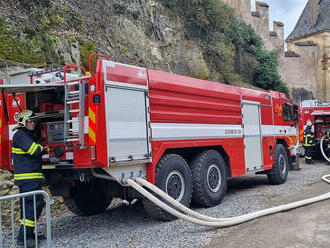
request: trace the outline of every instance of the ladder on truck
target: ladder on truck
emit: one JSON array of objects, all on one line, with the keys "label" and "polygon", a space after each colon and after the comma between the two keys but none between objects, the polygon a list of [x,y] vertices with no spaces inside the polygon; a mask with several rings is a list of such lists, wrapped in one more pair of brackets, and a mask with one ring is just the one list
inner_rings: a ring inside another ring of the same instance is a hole
[{"label": "ladder on truck", "polygon": [[[43,70],[39,71],[29,74],[30,78],[30,84],[37,84],[41,83],[43,74],[51,74],[53,76],[45,77],[42,85],[47,85],[48,83],[63,84],[64,86],[65,99],[64,100],[64,142],[68,148],[73,149],[81,149],[86,148],[84,139],[85,119],[84,121],[85,111],[85,102],[86,92],[85,87],[88,82],[90,76],[86,76],[86,71],[84,67],[75,65],[67,65],[57,68]],[[73,69],[79,69],[83,72],[84,76],[77,76],[68,75],[67,71]]]},{"label": "ladder on truck", "polygon": [[66,146],[72,149],[81,149],[85,148],[84,134],[85,128],[85,105],[86,89],[86,85],[89,81],[85,81],[90,77],[83,76],[69,81],[64,83],[65,90],[64,109],[64,142]]}]

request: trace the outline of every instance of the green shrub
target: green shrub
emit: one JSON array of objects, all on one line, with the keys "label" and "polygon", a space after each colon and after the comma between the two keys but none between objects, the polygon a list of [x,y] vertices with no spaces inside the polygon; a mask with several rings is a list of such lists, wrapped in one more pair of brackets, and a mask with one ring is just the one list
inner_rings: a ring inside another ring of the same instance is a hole
[{"label": "green shrub", "polygon": [[[261,39],[255,32],[251,26],[238,20],[234,14],[234,10],[229,7],[218,0],[158,0],[181,16],[186,20],[185,33],[187,39],[197,39],[201,40],[204,51],[204,56],[223,76],[226,83],[231,83],[232,80],[243,78],[244,81],[265,89],[269,89],[281,91],[287,93],[288,91],[285,85],[282,81],[277,71],[277,60],[275,54],[264,49],[263,43]],[[240,78],[234,75],[240,75]]]},{"label": "green shrub", "polygon": [[[95,43],[88,40],[83,40],[85,41],[80,41],[81,51],[80,56],[81,54],[81,60],[82,66],[84,66],[87,70],[88,66],[88,61],[90,54],[95,54],[96,52],[96,45]],[[92,64],[95,64],[95,60],[93,60],[94,63]],[[92,66],[95,67],[95,66],[96,65]]]},{"label": "green shrub", "polygon": [[278,63],[276,57],[275,52],[271,52],[264,50],[258,50],[255,55],[259,63],[260,64],[259,69],[255,76],[254,82],[256,86],[266,89],[270,89],[282,92],[288,95],[288,90],[287,88],[281,79],[279,74],[277,70]]}]

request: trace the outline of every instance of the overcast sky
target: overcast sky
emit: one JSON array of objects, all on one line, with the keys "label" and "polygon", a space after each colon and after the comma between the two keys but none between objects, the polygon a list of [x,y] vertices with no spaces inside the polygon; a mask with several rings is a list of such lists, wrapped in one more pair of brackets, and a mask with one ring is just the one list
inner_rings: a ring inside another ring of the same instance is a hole
[{"label": "overcast sky", "polygon": [[[285,39],[289,35],[295,26],[308,0],[262,0],[267,3],[268,3],[270,7],[269,12],[270,10],[270,23],[272,29],[272,26],[273,20],[283,22],[285,26]],[[252,4],[254,9],[255,9],[255,0],[252,0]]]}]

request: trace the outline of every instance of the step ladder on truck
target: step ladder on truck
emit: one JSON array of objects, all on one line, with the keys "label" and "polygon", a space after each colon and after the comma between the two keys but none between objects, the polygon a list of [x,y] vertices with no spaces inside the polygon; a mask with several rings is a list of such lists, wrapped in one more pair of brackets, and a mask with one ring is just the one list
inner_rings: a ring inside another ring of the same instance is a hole
[{"label": "step ladder on truck", "polygon": [[[53,195],[62,196],[69,209],[74,213],[80,215],[91,215],[105,211],[115,196],[130,201],[136,198],[141,198],[147,213],[156,218],[166,220],[174,219],[173,215],[169,214],[141,195],[127,184],[128,179],[144,178],[187,207],[193,201],[196,205],[207,207],[218,205],[224,197],[228,178],[250,174],[266,174],[272,184],[286,183],[289,165],[296,163],[296,138],[297,109],[283,93],[271,91],[258,91],[169,73],[110,61],[105,55],[90,55],[89,64],[89,76],[82,67],[69,65],[56,70],[61,80],[36,84],[34,79],[53,72],[48,70],[31,74],[31,82],[24,85],[20,84],[0,85],[2,93],[1,106],[2,133],[0,150],[1,168],[11,170],[10,151],[12,136],[11,127],[16,124],[15,117],[19,110],[15,101],[19,102],[21,109],[27,108],[36,111],[39,117],[40,138],[50,151],[49,156],[43,159],[43,173]],[[82,71],[81,76],[67,78],[68,70],[78,69]],[[92,57],[98,57],[95,72],[91,67]]]}]

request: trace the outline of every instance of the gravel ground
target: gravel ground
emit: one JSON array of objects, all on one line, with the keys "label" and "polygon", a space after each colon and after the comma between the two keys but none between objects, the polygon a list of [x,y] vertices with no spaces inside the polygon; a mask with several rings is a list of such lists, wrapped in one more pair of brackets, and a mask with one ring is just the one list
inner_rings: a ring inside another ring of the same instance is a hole
[{"label": "gravel ground", "polygon": [[[56,218],[52,219],[52,247],[56,248],[71,247],[173,247],[197,247],[207,244],[216,232],[214,229],[202,227],[179,220],[168,222],[162,222],[151,219],[145,212],[141,204],[138,203],[132,206],[126,206],[117,201],[108,209],[106,213],[88,217],[81,217],[68,213]],[[247,176],[236,178],[229,181],[228,191],[222,203],[218,206],[206,209],[194,209],[197,211],[206,215],[217,217],[224,217],[235,216],[277,205],[277,201],[279,197],[286,197],[290,202],[290,196],[296,193],[305,185],[311,184],[320,180],[320,177],[330,171],[330,167],[324,164],[317,163],[318,164],[308,165],[301,164],[301,171],[290,171],[288,179],[286,183],[282,185],[269,185],[265,175]],[[217,235],[225,234],[232,228],[238,228],[238,226],[218,230]]]}]

